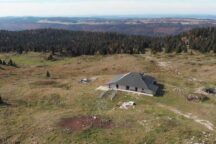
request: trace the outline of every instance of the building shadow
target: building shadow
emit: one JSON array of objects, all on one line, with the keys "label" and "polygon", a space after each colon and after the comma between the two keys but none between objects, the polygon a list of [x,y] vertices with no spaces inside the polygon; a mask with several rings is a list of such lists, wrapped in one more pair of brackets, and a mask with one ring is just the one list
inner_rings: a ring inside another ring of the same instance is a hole
[{"label": "building shadow", "polygon": [[164,89],[164,85],[160,83],[157,84],[157,85],[159,88],[156,94],[156,97],[160,97],[164,96],[165,92]]}]

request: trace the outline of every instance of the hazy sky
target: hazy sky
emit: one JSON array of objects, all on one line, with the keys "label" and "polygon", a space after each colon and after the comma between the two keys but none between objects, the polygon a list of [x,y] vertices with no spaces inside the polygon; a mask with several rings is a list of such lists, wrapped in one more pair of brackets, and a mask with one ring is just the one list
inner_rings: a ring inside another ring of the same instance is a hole
[{"label": "hazy sky", "polygon": [[0,0],[0,16],[87,16],[96,15],[100,16],[105,15],[137,15],[160,14],[205,14],[216,15],[216,0]]}]

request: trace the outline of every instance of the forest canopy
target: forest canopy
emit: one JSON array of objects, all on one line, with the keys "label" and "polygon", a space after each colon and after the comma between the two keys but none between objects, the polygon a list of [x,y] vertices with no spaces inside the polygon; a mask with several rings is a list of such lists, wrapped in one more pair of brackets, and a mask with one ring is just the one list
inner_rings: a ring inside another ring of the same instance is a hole
[{"label": "forest canopy", "polygon": [[160,37],[133,36],[114,33],[83,32],[79,31],[72,31],[53,29],[25,30],[27,31],[0,31],[0,52],[16,52],[21,54],[24,52],[32,51],[37,52],[52,52],[53,54],[58,53],[69,56],[89,55],[100,54],[106,55],[107,54],[116,54],[123,53],[134,54],[145,53],[146,49],[150,49],[153,53],[161,52],[163,51],[167,53],[176,52],[176,53],[187,52],[189,48],[199,51],[203,53],[210,52],[216,52],[216,28],[203,28],[201,29],[195,29],[185,33],[176,36]]}]

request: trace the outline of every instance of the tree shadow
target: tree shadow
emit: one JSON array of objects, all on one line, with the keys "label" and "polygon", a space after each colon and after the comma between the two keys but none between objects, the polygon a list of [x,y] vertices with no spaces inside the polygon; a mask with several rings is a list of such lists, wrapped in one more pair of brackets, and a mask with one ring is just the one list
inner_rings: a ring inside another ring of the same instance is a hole
[{"label": "tree shadow", "polygon": [[4,102],[2,103],[0,103],[0,109],[2,107],[11,106],[11,104]]},{"label": "tree shadow", "polygon": [[1,96],[0,99],[0,107],[10,106],[12,105],[2,100]]}]

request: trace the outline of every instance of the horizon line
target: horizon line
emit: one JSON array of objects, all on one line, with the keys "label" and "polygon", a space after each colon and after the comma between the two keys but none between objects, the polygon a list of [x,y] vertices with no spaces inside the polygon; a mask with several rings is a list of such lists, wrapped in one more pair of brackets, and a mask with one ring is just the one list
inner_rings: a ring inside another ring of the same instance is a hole
[{"label": "horizon line", "polygon": [[94,14],[92,15],[67,15],[69,16],[65,15],[46,15],[48,16],[42,15],[37,15],[39,16],[33,15],[24,15],[16,16],[12,15],[4,16],[0,16],[0,18],[9,17],[66,17],[70,18],[75,17],[163,17],[161,16],[170,17],[182,17],[186,16],[187,17],[191,16],[202,17],[216,17],[216,14],[126,14],[114,15],[116,14],[110,15],[100,15]]}]

